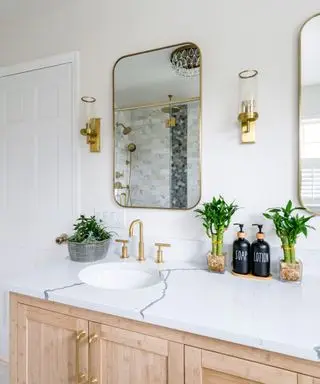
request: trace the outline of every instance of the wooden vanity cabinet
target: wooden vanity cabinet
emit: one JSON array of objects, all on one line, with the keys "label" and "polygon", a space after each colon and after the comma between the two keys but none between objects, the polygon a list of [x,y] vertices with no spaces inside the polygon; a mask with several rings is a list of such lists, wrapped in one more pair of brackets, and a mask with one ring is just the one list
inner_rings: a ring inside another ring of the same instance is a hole
[{"label": "wooden vanity cabinet", "polygon": [[185,347],[185,370],[186,384],[254,384],[258,383],[265,384],[297,384],[298,377],[296,373],[246,360],[200,349],[192,347]]},{"label": "wooden vanity cabinet", "polygon": [[91,379],[100,384],[149,384],[153,383],[162,384],[183,384],[184,380],[183,372],[184,350],[183,345],[147,335],[105,325],[90,322],[89,327],[91,336],[94,340],[89,347],[89,363]]},{"label": "wooden vanity cabinet", "polygon": [[310,377],[310,376],[299,375],[298,380],[298,384],[320,384],[320,379]]},{"label": "wooden vanity cabinet", "polygon": [[88,333],[88,322],[85,320],[50,311],[45,310],[35,307],[19,304],[17,310],[17,351],[12,351],[17,357],[17,366],[11,368],[16,369],[16,373],[12,375],[11,383],[40,384],[78,384],[77,372],[85,378],[88,372],[88,345],[85,341],[85,337]]},{"label": "wooden vanity cabinet", "polygon": [[11,371],[11,384],[171,384],[320,384],[320,363],[295,358],[174,330],[109,315],[11,293],[10,297],[11,333],[10,337],[11,349],[10,361]]},{"label": "wooden vanity cabinet", "polygon": [[[184,384],[184,345],[156,337],[94,322],[53,311],[19,303],[16,308],[15,323],[11,330],[11,384],[83,384],[87,383],[106,384]],[[13,307],[11,313],[15,312]]]}]

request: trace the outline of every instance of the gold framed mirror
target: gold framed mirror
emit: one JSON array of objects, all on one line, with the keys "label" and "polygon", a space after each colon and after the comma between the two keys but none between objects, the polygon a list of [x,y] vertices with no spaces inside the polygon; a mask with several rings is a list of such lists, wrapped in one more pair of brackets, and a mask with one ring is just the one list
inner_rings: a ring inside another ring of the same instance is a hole
[{"label": "gold framed mirror", "polygon": [[184,210],[194,208],[200,200],[201,194],[201,55],[199,46],[188,42],[123,56],[115,64],[113,70],[113,111],[114,157],[113,188],[115,201],[122,207],[137,208],[180,209]]},{"label": "gold framed mirror", "polygon": [[320,214],[320,14],[316,14],[307,20],[303,25],[300,31],[299,46],[299,161],[298,189],[301,203],[308,211],[318,215]]}]

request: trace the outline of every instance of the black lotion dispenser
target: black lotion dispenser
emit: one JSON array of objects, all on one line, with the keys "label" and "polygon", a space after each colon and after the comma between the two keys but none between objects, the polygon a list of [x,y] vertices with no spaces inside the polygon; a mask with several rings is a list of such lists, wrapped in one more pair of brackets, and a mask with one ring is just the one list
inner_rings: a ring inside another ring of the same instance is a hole
[{"label": "black lotion dispenser", "polygon": [[245,233],[243,230],[244,224],[235,223],[239,226],[239,230],[237,233],[237,240],[234,241],[233,246],[233,272],[239,274],[246,275],[250,273],[250,245],[249,241],[245,239]]},{"label": "black lotion dispenser", "polygon": [[259,230],[256,235],[257,240],[254,241],[251,246],[252,262],[252,274],[259,277],[270,277],[270,247],[268,243],[264,239],[264,234],[262,231],[264,225],[257,224],[253,224],[253,226],[257,226]]}]

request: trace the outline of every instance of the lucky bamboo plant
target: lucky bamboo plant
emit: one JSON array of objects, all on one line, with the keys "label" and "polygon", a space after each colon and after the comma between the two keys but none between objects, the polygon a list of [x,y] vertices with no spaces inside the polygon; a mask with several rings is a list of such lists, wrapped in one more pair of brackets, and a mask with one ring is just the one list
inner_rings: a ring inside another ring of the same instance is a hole
[{"label": "lucky bamboo plant", "polygon": [[296,264],[295,246],[298,238],[302,233],[307,238],[309,228],[310,229],[316,229],[307,223],[315,216],[303,216],[294,213],[297,211],[307,211],[302,207],[294,207],[292,202],[290,199],[287,204],[283,207],[269,209],[264,213],[264,217],[273,221],[273,222],[277,236],[280,238],[282,245],[284,257],[284,262],[290,264]]},{"label": "lucky bamboo plant", "polygon": [[222,256],[223,252],[224,232],[230,226],[231,219],[234,214],[239,208],[234,202],[228,203],[225,200],[222,196],[217,197],[219,198],[213,197],[211,202],[204,203],[202,208],[195,211],[202,220],[203,228],[204,226],[207,236],[211,239],[212,245],[212,249],[211,254],[214,256]]}]

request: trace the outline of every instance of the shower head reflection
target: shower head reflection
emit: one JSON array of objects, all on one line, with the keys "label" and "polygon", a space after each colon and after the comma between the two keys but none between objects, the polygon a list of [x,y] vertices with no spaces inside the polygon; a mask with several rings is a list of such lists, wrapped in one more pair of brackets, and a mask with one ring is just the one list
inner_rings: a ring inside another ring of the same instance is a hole
[{"label": "shower head reflection", "polygon": [[127,135],[132,132],[132,128],[128,126],[123,125],[125,124],[119,123],[117,121],[116,126],[117,127],[122,127],[123,129],[122,131],[123,135]]}]

